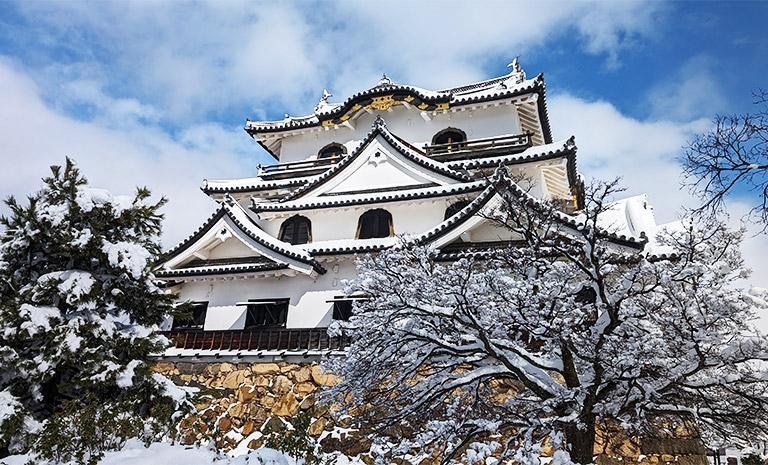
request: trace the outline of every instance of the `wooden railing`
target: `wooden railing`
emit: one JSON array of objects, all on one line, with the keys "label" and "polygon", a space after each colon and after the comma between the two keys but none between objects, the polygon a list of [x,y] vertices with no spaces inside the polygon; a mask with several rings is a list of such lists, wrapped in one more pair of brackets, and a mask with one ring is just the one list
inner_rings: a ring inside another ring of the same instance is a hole
[{"label": "wooden railing", "polygon": [[508,135],[449,143],[441,144],[427,145],[423,148],[427,155],[438,159],[454,159],[461,158],[469,154],[474,154],[486,152],[509,152],[522,151],[532,146],[530,134],[526,134]]},{"label": "wooden railing", "polygon": [[218,331],[210,331],[199,329],[177,329],[160,333],[170,339],[174,348],[200,350],[230,350],[234,351],[255,350],[275,351],[340,350],[348,346],[350,341],[348,336],[329,336],[326,328],[292,329],[254,329]]},{"label": "wooden railing", "polygon": [[320,171],[324,171],[340,161],[343,157],[342,155],[293,162],[281,163],[272,165],[260,166],[260,175],[266,179],[274,179],[293,176],[300,174],[307,175]]}]

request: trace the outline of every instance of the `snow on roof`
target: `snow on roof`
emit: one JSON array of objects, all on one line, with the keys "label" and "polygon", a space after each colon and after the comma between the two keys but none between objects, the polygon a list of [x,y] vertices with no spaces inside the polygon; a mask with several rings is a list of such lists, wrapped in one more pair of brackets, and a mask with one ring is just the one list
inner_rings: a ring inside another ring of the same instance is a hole
[{"label": "snow on roof", "polygon": [[648,233],[649,241],[646,249],[651,256],[671,256],[676,254],[677,252],[672,246],[660,243],[658,235],[670,233],[681,233],[685,231],[685,226],[684,222],[680,220],[670,222],[656,225],[654,229]]},{"label": "snow on roof", "polygon": [[649,237],[657,228],[653,211],[653,208],[649,205],[647,195],[643,194],[621,199],[611,203],[606,211],[602,213],[598,216],[598,224],[601,228],[619,235],[639,237],[642,232]]},{"label": "snow on roof", "polygon": [[310,182],[318,176],[307,176],[287,179],[273,180],[265,180],[259,177],[244,178],[229,180],[204,180],[200,189],[207,194],[218,193],[236,193],[287,188],[300,186]]},{"label": "snow on roof", "polygon": [[486,185],[485,181],[475,181],[467,183],[452,184],[443,186],[418,188],[361,194],[352,194],[336,195],[328,197],[314,197],[308,200],[293,200],[281,202],[255,202],[251,208],[253,212],[289,211],[329,208],[353,205],[378,203],[457,195],[482,190]]},{"label": "snow on roof", "polygon": [[385,238],[359,239],[344,239],[316,242],[305,244],[298,247],[302,247],[314,256],[356,253],[365,253],[385,249],[393,246],[399,242],[399,238],[395,237],[387,237]]},{"label": "snow on roof", "polygon": [[565,155],[565,152],[572,151],[575,155],[575,136],[571,136],[570,138],[547,144],[529,147],[522,152],[491,157],[459,160],[445,162],[446,165],[452,168],[457,168],[472,169],[496,166],[501,163],[514,164],[541,160]]},{"label": "snow on roof", "polygon": [[298,116],[286,115],[284,119],[276,121],[246,121],[245,130],[252,133],[283,131],[320,125],[322,121],[340,117],[351,110],[356,111],[355,107],[358,102],[374,96],[393,93],[414,98],[425,105],[429,111],[437,104],[460,105],[500,99],[544,90],[543,73],[531,79],[521,79],[520,73],[514,70],[509,74],[478,82],[440,90],[428,90],[416,86],[395,84],[390,81],[380,81],[377,85],[354,94],[342,102],[332,103],[321,99],[313,114]]},{"label": "snow on roof", "polygon": [[377,136],[383,137],[387,143],[399,153],[411,161],[435,173],[458,181],[471,182],[472,178],[468,175],[452,169],[444,163],[430,159],[403,143],[387,129],[385,122],[381,117],[377,117],[373,124],[372,128],[351,154],[345,157],[328,170],[316,177],[310,182],[291,193],[284,200],[289,201],[300,197],[324,183],[349,166]]},{"label": "snow on roof", "polygon": [[280,256],[295,264],[297,262],[312,266],[315,270],[321,273],[325,272],[324,268],[317,263],[306,251],[273,237],[261,229],[247,211],[228,194],[217,211],[197,231],[164,254],[164,263],[168,263],[172,259],[191,247],[218,223],[224,217],[228,218],[249,238]]},{"label": "snow on roof", "polygon": [[255,261],[254,263],[243,263],[224,265],[198,266],[194,267],[186,267],[168,270],[159,270],[155,272],[155,276],[159,278],[177,278],[199,276],[206,276],[224,274],[249,273],[287,269],[288,265],[272,261],[268,262]]}]

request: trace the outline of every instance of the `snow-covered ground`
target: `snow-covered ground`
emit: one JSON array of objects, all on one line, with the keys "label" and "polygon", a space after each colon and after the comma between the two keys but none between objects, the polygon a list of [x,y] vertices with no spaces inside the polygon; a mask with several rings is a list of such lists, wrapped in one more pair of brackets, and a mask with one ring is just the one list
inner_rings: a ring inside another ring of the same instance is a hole
[{"label": "snow-covered ground", "polygon": [[[147,449],[140,441],[130,440],[122,450],[115,452],[107,452],[98,465],[209,465],[213,464],[228,465],[246,465],[250,464],[263,465],[297,465],[297,461],[275,450],[264,448],[254,450],[247,454],[236,457],[224,455],[203,447],[196,447],[158,443],[151,444]],[[30,459],[30,455],[17,455],[0,460],[1,465],[25,465]]]}]

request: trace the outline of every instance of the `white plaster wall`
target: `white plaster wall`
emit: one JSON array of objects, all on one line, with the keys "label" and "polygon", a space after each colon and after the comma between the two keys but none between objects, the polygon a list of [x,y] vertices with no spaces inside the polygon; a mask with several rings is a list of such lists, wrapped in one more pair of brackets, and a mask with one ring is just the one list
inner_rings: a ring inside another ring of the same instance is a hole
[{"label": "white plaster wall", "polygon": [[516,109],[512,103],[487,108],[454,112],[439,112],[429,121],[425,121],[417,110],[409,109],[402,105],[395,106],[389,111],[377,112],[370,114],[364,112],[353,121],[354,131],[344,126],[334,129],[321,129],[316,132],[286,137],[281,141],[280,162],[288,162],[316,158],[318,150],[332,142],[344,144],[350,153],[370,130],[377,115],[384,119],[390,131],[415,146],[421,147],[426,143],[430,143],[433,136],[439,131],[448,127],[455,127],[464,131],[469,139],[474,139],[497,136],[504,134],[517,134],[521,132]]},{"label": "white plaster wall", "polygon": [[238,257],[250,256],[254,254],[253,250],[248,247],[235,237],[231,237],[220,243],[210,250],[208,257],[210,259],[239,258]]},{"label": "white plaster wall", "polygon": [[[423,201],[397,202],[351,207],[340,209],[321,209],[296,213],[308,218],[311,222],[313,242],[317,242],[344,239],[354,239],[359,218],[367,210],[379,208],[387,209],[392,215],[395,234],[420,234],[434,227],[443,221],[446,208],[455,202],[462,200],[470,200],[478,194],[474,193],[470,195],[453,197],[449,199],[428,199]],[[260,220],[260,225],[268,234],[278,237],[281,223],[291,216]]]},{"label": "white plaster wall", "polygon": [[473,242],[491,242],[505,240],[513,240],[518,239],[522,236],[515,234],[503,227],[497,225],[489,221],[471,230],[469,234],[469,239]]},{"label": "white plaster wall", "polygon": [[353,278],[355,274],[353,259],[349,258],[335,265],[331,264],[327,265],[328,272],[313,279],[304,275],[261,278],[253,278],[230,280],[219,280],[188,282],[183,284],[179,292],[179,301],[209,301],[205,324],[205,330],[243,329],[245,322],[245,306],[237,306],[233,304],[251,299],[289,299],[289,308],[286,328],[306,328],[327,326],[331,321],[333,304],[327,301],[342,293],[342,280]]}]

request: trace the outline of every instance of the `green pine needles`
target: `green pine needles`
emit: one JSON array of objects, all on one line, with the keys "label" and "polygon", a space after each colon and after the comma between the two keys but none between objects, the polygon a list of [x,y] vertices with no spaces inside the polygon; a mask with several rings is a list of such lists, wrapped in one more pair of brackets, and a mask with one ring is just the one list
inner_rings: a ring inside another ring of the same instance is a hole
[{"label": "green pine needles", "polygon": [[150,355],[163,351],[166,341],[154,332],[171,311],[173,298],[156,285],[150,267],[160,253],[161,209],[166,200],[152,201],[148,190],[140,187],[134,196],[114,196],[104,190],[91,188],[69,158],[64,168],[52,166],[52,175],[44,180],[44,187],[23,205],[11,198],[6,201],[11,215],[0,218],[0,455],[32,451],[42,459],[95,463],[102,451],[118,448],[131,436],[149,441],[167,434],[172,428],[172,416],[186,396],[167,380],[150,371]]}]

